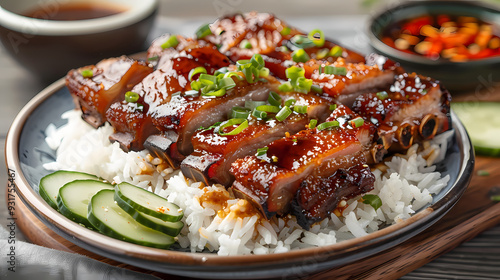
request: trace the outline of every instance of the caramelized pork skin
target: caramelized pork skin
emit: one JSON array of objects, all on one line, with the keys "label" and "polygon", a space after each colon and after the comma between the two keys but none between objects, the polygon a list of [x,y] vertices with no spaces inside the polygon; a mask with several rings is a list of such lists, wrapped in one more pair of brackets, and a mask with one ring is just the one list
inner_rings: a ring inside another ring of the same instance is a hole
[{"label": "caramelized pork skin", "polygon": [[[228,56],[233,62],[242,59],[249,59],[254,53],[260,53],[266,62],[266,66],[277,78],[286,79],[285,70],[291,66],[292,58],[292,52],[300,47],[293,43],[293,37],[297,35],[307,36],[308,34],[293,27],[282,21],[271,14],[251,12],[246,14],[237,14],[221,18],[210,25],[213,35],[208,36],[204,39],[221,46],[219,50]],[[364,57],[357,53],[342,47],[332,41],[327,39],[322,47],[313,46],[304,49],[311,59],[320,60],[318,54],[322,51],[329,50],[337,46],[341,49],[341,53],[337,56],[326,56],[320,61],[332,63],[339,57],[343,58],[348,62],[356,63],[365,62]],[[241,42],[247,40],[251,47],[242,47]]]},{"label": "caramelized pork skin", "polygon": [[339,116],[339,112],[350,111],[345,106],[339,106],[326,121],[338,121],[340,126],[330,129],[318,130],[317,128],[303,130],[297,133],[275,141],[267,146],[267,154],[264,158],[255,156],[249,156],[235,161],[232,165],[230,171],[235,177],[232,187],[236,194],[251,200],[268,218],[275,214],[283,215],[289,211],[290,204],[303,180],[311,175],[321,177],[328,176],[342,168],[346,169],[352,166],[366,163],[365,154],[371,139],[371,125],[363,124],[358,127],[351,127],[351,117],[347,115]]},{"label": "caramelized pork skin", "polygon": [[[184,175],[195,180],[200,180],[206,183],[213,182],[219,183],[229,187],[234,179],[229,171],[232,162],[239,158],[256,153],[258,149],[288,134],[293,134],[305,129],[312,118],[322,122],[327,118],[330,113],[330,105],[334,104],[333,101],[313,95],[307,95],[300,93],[278,93],[282,99],[283,106],[286,100],[291,99],[296,100],[296,105],[303,106],[308,106],[307,113],[303,114],[293,113],[283,121],[278,121],[273,117],[267,121],[248,116],[249,126],[237,135],[226,135],[222,136],[218,133],[216,128],[198,130],[192,139],[195,152],[187,157],[180,166]],[[235,128],[235,126],[226,128],[229,131]]]},{"label": "caramelized pork skin", "polygon": [[[451,129],[450,108],[451,95],[439,83],[429,78],[414,73],[410,74],[405,73],[398,76],[394,84],[381,91],[364,94],[358,97],[354,103],[353,110],[377,127],[377,141],[381,149],[399,151],[409,148],[413,143],[432,138],[437,134]],[[374,161],[381,161],[380,157]]]},{"label": "caramelized pork skin", "polygon": [[[153,71],[153,69],[144,63],[123,56],[118,58],[112,58],[103,60],[94,66],[89,66],[69,71],[66,77],[66,84],[75,101],[75,105],[81,109],[83,114],[81,117],[94,127],[98,127],[104,124],[107,120],[105,116],[106,111],[113,103],[124,99],[124,95],[128,91],[136,84]],[[90,70],[91,75],[85,77],[81,72],[85,70]]]},{"label": "caramelized pork skin", "polygon": [[308,176],[301,184],[297,192],[295,199],[292,203],[292,212],[297,218],[298,223],[305,229],[309,229],[311,225],[324,219],[333,212],[341,201],[350,199],[368,192],[373,189],[375,178],[368,165],[364,164],[359,164],[346,169],[339,169],[331,175],[323,177],[313,176]]}]

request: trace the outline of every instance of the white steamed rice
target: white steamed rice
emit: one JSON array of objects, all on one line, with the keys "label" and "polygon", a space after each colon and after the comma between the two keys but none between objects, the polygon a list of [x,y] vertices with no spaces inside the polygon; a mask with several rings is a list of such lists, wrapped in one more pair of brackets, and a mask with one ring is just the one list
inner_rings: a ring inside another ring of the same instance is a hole
[{"label": "white steamed rice", "polygon": [[[347,201],[347,207],[344,211],[332,213],[330,217],[315,225],[308,231],[303,230],[297,223],[295,217],[274,218],[270,221],[261,218],[252,208],[247,201],[234,198],[221,186],[204,186],[200,183],[194,183],[184,178],[181,173],[170,168],[158,158],[154,158],[145,151],[124,153],[117,143],[111,144],[108,138],[114,129],[108,124],[96,130],[81,119],[81,111],[71,110],[62,115],[63,119],[68,119],[68,124],[58,128],[51,124],[46,130],[46,142],[52,149],[57,150],[57,161],[43,165],[47,170],[74,170],[94,174],[114,183],[126,181],[159,194],[184,209],[184,227],[178,238],[179,245],[194,252],[206,250],[214,251],[221,255],[263,254],[285,252],[296,249],[332,244],[345,240],[366,235],[379,229],[380,225],[397,223],[408,218],[414,213],[432,201],[432,195],[439,193],[448,183],[449,176],[442,177],[433,164],[444,159],[448,140],[453,135],[452,131],[441,134],[431,142],[425,143],[417,154],[418,146],[414,144],[404,156],[393,157],[384,167],[373,171],[376,177],[375,188],[370,193],[378,195],[382,201],[382,205],[376,212],[373,207],[359,202],[359,198]],[[222,205],[211,203],[209,197],[225,197],[226,203]]]}]

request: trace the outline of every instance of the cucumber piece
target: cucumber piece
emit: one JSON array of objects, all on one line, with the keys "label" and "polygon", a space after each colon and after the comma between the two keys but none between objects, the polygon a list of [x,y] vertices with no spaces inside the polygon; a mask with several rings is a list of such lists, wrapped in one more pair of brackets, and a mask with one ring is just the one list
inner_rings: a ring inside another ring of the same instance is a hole
[{"label": "cucumber piece", "polygon": [[164,233],[171,236],[177,236],[183,228],[184,223],[180,221],[174,222],[165,221],[155,217],[145,214],[141,213],[133,208],[133,207],[120,198],[115,192],[114,198],[120,208],[121,208],[135,219],[136,221],[145,226]]},{"label": "cucumber piece", "polygon": [[453,110],[462,122],[468,132],[471,141],[477,154],[492,156],[500,156],[500,102],[456,102],[451,104]]},{"label": "cucumber piece", "polygon": [[167,248],[176,241],[173,237],[147,227],[141,225],[115,203],[114,199],[115,191],[106,189],[100,191],[93,196],[88,206],[88,219],[92,225],[102,233],[108,236],[125,241],[141,245],[158,248]]},{"label": "cucumber piece", "polygon": [[57,199],[58,193],[60,188],[66,184],[74,180],[85,179],[98,179],[95,175],[79,172],[59,170],[45,176],[40,180],[39,187],[39,193],[42,198],[53,208],[57,210],[58,208],[57,203]]},{"label": "cucumber piece", "polygon": [[103,189],[109,189],[113,190],[114,188],[111,184],[96,180],[75,180],[66,184],[59,189],[59,193],[57,199],[57,203],[60,213],[72,220],[78,223],[80,223],[88,227],[93,228],[87,218],[88,205],[91,198],[94,194]]},{"label": "cucumber piece", "polygon": [[167,201],[166,199],[144,189],[125,182],[119,184],[115,187],[116,197],[116,201],[121,200],[140,212],[160,219],[165,221],[174,222],[181,220],[183,216],[183,211],[176,205]]}]

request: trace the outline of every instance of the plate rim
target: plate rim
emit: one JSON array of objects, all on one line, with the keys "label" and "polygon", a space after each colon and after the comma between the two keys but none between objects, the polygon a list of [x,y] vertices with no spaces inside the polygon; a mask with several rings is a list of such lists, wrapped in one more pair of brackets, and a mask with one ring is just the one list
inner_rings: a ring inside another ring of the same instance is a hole
[{"label": "plate rim", "polygon": [[[128,258],[138,258],[142,265],[145,260],[153,265],[146,268],[154,270],[158,264],[163,265],[159,271],[187,276],[222,277],[239,275],[244,277],[245,271],[241,271],[241,267],[245,266],[249,271],[256,267],[276,265],[275,270],[283,271],[284,266],[303,264],[310,261],[333,265],[332,268],[346,263],[341,260],[355,251],[355,257],[351,257],[349,263],[388,249],[414,236],[427,228],[446,214],[459,199],[465,191],[471,179],[474,166],[474,153],[467,132],[456,116],[452,112],[452,120],[457,133],[454,137],[461,141],[460,153],[465,157],[457,174],[457,179],[451,187],[449,192],[438,201],[430,206],[423,209],[408,219],[364,236],[325,246],[295,250],[283,253],[260,255],[220,256],[216,254],[183,252],[147,247],[130,243],[109,237],[81,226],[68,219],[47,204],[30,185],[22,172],[19,157],[19,142],[24,125],[28,119],[31,112],[38,108],[42,103],[65,86],[63,77],[44,89],[26,104],[13,121],[6,138],[5,152],[7,171],[14,170],[15,174],[16,193],[34,214],[52,229],[57,229],[59,235],[78,245],[83,244],[93,248],[95,253],[133,265],[138,265],[135,261],[131,262]],[[199,273],[208,272],[212,273],[222,268],[230,270],[209,275]],[[376,250],[385,243],[392,244],[380,250]],[[197,266],[196,270],[185,270]],[[271,276],[268,272],[261,276]],[[116,255],[125,257],[120,260]]]}]

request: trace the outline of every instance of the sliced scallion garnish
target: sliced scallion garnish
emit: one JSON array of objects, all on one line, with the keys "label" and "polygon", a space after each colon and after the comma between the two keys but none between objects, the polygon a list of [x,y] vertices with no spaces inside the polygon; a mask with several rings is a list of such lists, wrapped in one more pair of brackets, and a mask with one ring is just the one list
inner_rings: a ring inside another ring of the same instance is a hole
[{"label": "sliced scallion garnish", "polygon": [[307,79],[303,77],[299,77],[295,82],[294,89],[298,92],[304,93],[308,93],[311,89],[312,83],[313,82],[311,79]]},{"label": "sliced scallion garnish", "polygon": [[225,87],[214,91],[210,91],[206,92],[207,93],[202,92],[202,96],[211,96],[220,97],[225,95],[226,91]]},{"label": "sliced scallion garnish", "polygon": [[379,91],[381,92],[377,92],[376,95],[380,100],[386,100],[384,99],[388,98],[388,93],[385,91]]},{"label": "sliced scallion garnish", "polygon": [[245,108],[250,108],[248,109],[253,110],[257,107],[263,105],[267,104],[266,103],[265,101],[260,101],[249,100],[245,101]]},{"label": "sliced scallion garnish", "polygon": [[85,69],[81,71],[81,74],[83,78],[92,78],[93,76],[93,70],[91,69]]},{"label": "sliced scallion garnish", "polygon": [[292,53],[292,60],[295,62],[307,62],[310,58],[308,54],[306,53],[304,49],[301,48],[296,50]]},{"label": "sliced scallion garnish", "polygon": [[139,94],[135,92],[129,91],[128,90],[125,94],[125,101],[129,103],[136,103],[139,99]]},{"label": "sliced scallion garnish", "polygon": [[240,48],[247,49],[251,49],[252,47],[252,45],[249,40],[245,39],[241,41],[239,45]]},{"label": "sliced scallion garnish", "polygon": [[360,117],[356,118],[350,121],[351,127],[356,128],[360,127],[361,126],[364,124],[364,119]]},{"label": "sliced scallion garnish", "polygon": [[339,46],[336,46],[332,47],[329,53],[330,56],[334,57],[338,57],[342,56],[343,52],[343,49]]},{"label": "sliced scallion garnish", "polygon": [[223,78],[217,81],[217,84],[218,88],[223,89],[221,88],[228,90],[233,88],[237,85],[231,77],[225,77],[227,78]]},{"label": "sliced scallion garnish", "polygon": [[263,148],[258,148],[256,154],[257,157],[262,156],[266,154],[269,148],[267,147],[261,147]]},{"label": "sliced scallion garnish", "polygon": [[212,32],[210,28],[209,24],[206,24],[199,27],[195,34],[197,39],[201,39],[207,36],[212,34]]},{"label": "sliced scallion garnish", "polygon": [[337,108],[337,104],[331,104],[329,107],[330,110],[333,111]]},{"label": "sliced scallion garnish", "polygon": [[242,107],[240,107],[236,106],[231,109],[230,118],[241,118],[245,119],[249,116],[250,112],[250,109]]},{"label": "sliced scallion garnish", "polygon": [[268,105],[261,105],[255,108],[255,109],[260,111],[272,113],[277,113],[281,110],[280,109],[278,106]]},{"label": "sliced scallion garnish", "polygon": [[[246,128],[248,127],[248,121],[247,119],[239,118],[234,118],[224,122],[218,127],[218,131],[219,135],[223,136],[236,135],[240,133]],[[238,126],[229,132],[225,133],[223,132],[224,128],[229,127],[235,125],[239,125]]]},{"label": "sliced scallion garnish", "polygon": [[191,81],[192,81],[194,76],[198,74],[207,74],[207,70],[203,67],[199,66],[199,67],[194,68],[190,70],[188,77],[190,82]]},{"label": "sliced scallion garnish", "polygon": [[281,92],[290,92],[294,89],[293,88],[290,82],[284,82],[286,83],[282,83],[278,88]]},{"label": "sliced scallion garnish", "polygon": [[303,114],[307,113],[308,106],[306,105],[296,105],[293,107],[293,111],[299,113],[299,114]]},{"label": "sliced scallion garnish", "polygon": [[296,104],[296,100],[292,98],[285,101],[285,106],[291,107],[294,106],[295,102]]},{"label": "sliced scallion garnish", "polygon": [[179,43],[176,35],[173,35],[169,37],[166,42],[165,42],[161,45],[162,49],[164,49],[172,47],[176,47]]},{"label": "sliced scallion garnish", "polygon": [[368,204],[370,205],[376,210],[382,206],[382,201],[379,196],[372,194],[367,194],[362,197],[362,201],[364,204]]},{"label": "sliced scallion garnish", "polygon": [[289,27],[285,26],[280,32],[280,33],[282,36],[286,36],[290,34],[291,33],[291,29]]},{"label": "sliced scallion garnish", "polygon": [[303,49],[310,48],[315,46],[314,42],[307,37],[303,35],[296,35],[290,39],[290,42],[296,46]]},{"label": "sliced scallion garnish", "polygon": [[325,49],[327,48],[319,50],[316,54],[316,58],[319,59],[323,59],[327,57],[329,53],[329,49]]},{"label": "sliced scallion garnish", "polygon": [[252,112],[252,116],[253,116],[260,119],[265,119],[267,118],[267,114],[266,112],[255,109]]},{"label": "sliced scallion garnish", "polygon": [[305,71],[303,68],[295,66],[291,66],[285,70],[286,77],[291,80],[295,80],[300,77],[304,77],[305,73]]},{"label": "sliced scallion garnish", "polygon": [[[312,30],[308,35],[308,37],[317,47],[321,47],[324,45],[325,41],[325,36],[322,30],[318,29],[314,29],[316,30]],[[318,34],[319,36],[319,38],[318,38],[314,35]]]},{"label": "sliced scallion garnish", "polygon": [[335,127],[339,127],[339,122],[337,121],[328,121],[330,122],[325,122],[320,124],[317,126],[317,130],[322,131],[320,130],[330,129]]},{"label": "sliced scallion garnish", "polygon": [[275,117],[278,121],[284,121],[292,112],[292,110],[287,106],[285,106],[278,111]]},{"label": "sliced scallion garnish", "polygon": [[272,91],[269,94],[268,101],[271,105],[276,106],[280,106],[282,102],[282,100],[281,98],[276,92]]},{"label": "sliced scallion garnish", "polygon": [[311,119],[308,127],[310,128],[308,129],[314,129],[316,126],[318,121],[315,119]]},{"label": "sliced scallion garnish", "polygon": [[323,89],[317,85],[312,85],[311,88],[312,91],[316,93],[321,94],[323,93]]},{"label": "sliced scallion garnish", "polygon": [[347,75],[347,71],[346,67],[337,67],[329,65],[328,65],[324,67],[324,72],[325,74],[342,75],[344,76]]}]

